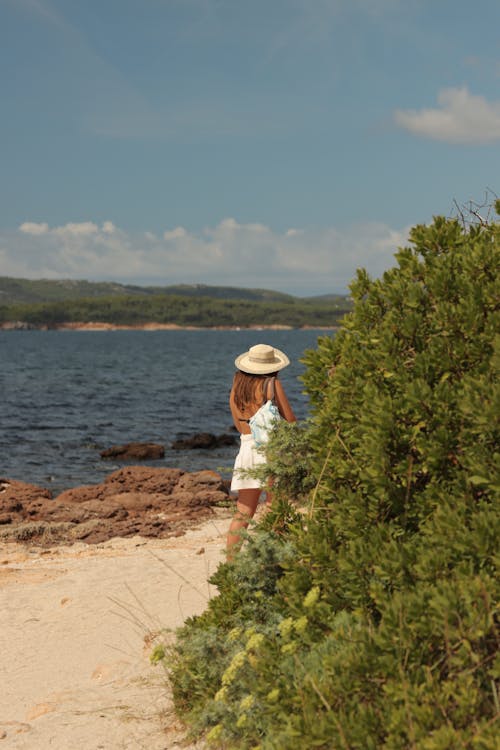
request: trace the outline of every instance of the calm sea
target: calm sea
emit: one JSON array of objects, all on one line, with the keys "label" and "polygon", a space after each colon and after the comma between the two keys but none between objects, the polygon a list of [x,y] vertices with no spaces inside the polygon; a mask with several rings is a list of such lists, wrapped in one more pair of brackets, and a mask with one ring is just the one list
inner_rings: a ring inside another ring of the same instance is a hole
[{"label": "calm sea", "polygon": [[299,419],[307,416],[308,406],[299,378],[304,369],[299,360],[305,350],[315,347],[318,335],[326,335],[324,331],[178,331],[0,331],[0,477],[18,479],[48,487],[55,493],[72,486],[100,482],[108,473],[124,464],[101,460],[99,451],[120,443],[154,441],[166,446],[165,458],[148,464],[194,471],[206,468],[220,470],[232,466],[236,447],[205,451],[174,451],[169,446],[177,437],[186,437],[198,432],[226,433],[232,424],[227,400],[234,370],[234,358],[255,343],[270,343],[288,354],[293,363],[279,376]]}]

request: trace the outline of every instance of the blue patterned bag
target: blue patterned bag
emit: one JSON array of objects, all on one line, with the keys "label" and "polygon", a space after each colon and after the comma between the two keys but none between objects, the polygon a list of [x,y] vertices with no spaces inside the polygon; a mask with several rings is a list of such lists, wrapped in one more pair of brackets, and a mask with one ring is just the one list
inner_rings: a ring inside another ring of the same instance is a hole
[{"label": "blue patterned bag", "polygon": [[[273,427],[281,418],[278,408],[274,402],[274,377],[271,380],[272,391],[271,396],[248,421],[252,436],[257,447],[267,444],[269,437],[269,432]],[[267,389],[267,381],[264,387],[264,394]]]}]

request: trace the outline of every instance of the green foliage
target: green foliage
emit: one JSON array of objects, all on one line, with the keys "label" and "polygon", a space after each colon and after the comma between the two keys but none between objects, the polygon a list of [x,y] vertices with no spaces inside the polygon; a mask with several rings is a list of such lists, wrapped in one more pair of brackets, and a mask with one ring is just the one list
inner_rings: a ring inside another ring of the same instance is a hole
[{"label": "green foliage", "polygon": [[332,302],[321,302],[315,303],[291,298],[284,301],[251,301],[247,299],[221,299],[191,295],[156,295],[146,296],[142,295],[126,296],[101,296],[34,304],[20,304],[0,306],[0,322],[22,321],[32,325],[54,327],[63,323],[98,321],[117,325],[132,326],[147,323],[171,323],[182,326],[235,327],[266,325],[283,325],[292,327],[311,326],[334,326],[346,309]]},{"label": "green foliage", "polygon": [[315,481],[313,468],[314,462],[314,454],[309,441],[309,432],[307,423],[289,423],[283,420],[275,424],[269,434],[269,440],[267,444],[259,449],[266,453],[267,463],[247,472],[249,476],[256,477],[265,483],[271,479],[274,494],[278,493],[278,498],[295,503],[303,501],[308,492],[314,487]]},{"label": "green foliage", "polygon": [[63,323],[96,321],[118,325],[131,326],[147,323],[171,323],[183,326],[214,326],[243,327],[251,325],[320,326],[333,326],[352,305],[345,296],[331,295],[319,298],[302,299],[270,290],[212,286],[198,284],[163,287],[144,287],[106,282],[95,282],[68,280],[32,280],[0,277],[0,322],[22,321],[30,325],[54,327]]},{"label": "green foliage", "polygon": [[57,280],[40,279],[36,280],[0,276],[0,299],[6,304],[29,303],[38,303],[106,296],[137,296],[164,295],[199,296],[222,299],[244,299],[258,301],[290,301],[295,299],[290,295],[270,290],[254,289],[196,284],[185,284],[165,286],[148,286],[126,285],[113,282],[93,282],[69,279]]},{"label": "green foliage", "polygon": [[[416,226],[411,233],[411,245],[398,251],[395,266],[375,282],[360,270],[352,287],[354,306],[336,337],[322,337],[316,351],[307,352],[305,382],[312,404],[313,415],[303,434],[281,436],[290,454],[284,459],[277,445],[269,454],[269,470],[281,476],[275,487],[279,507],[264,530],[251,531],[250,542],[233,565],[223,565],[214,577],[220,592],[203,615],[182,628],[169,659],[177,709],[217,747],[286,750],[301,748],[387,750],[462,748],[488,750],[498,747],[499,611],[498,552],[499,524],[499,299],[500,225],[464,228],[458,222],[437,217],[431,226]],[[314,483],[304,513],[292,513],[284,495],[298,495]]]},{"label": "green foliage", "polygon": [[[253,644],[275,632],[281,617],[272,604],[278,582],[284,566],[291,556],[291,546],[270,531],[250,535],[245,553],[237,558],[234,563],[220,565],[210,582],[218,587],[219,595],[210,601],[206,611],[201,616],[188,619],[183,628],[183,634],[167,655],[169,672],[172,680],[174,699],[179,710],[190,713],[190,723],[201,729],[207,724],[215,723],[221,713],[220,698],[213,698],[222,685],[227,686],[237,677],[236,665],[241,656],[233,663],[234,656],[246,650],[249,637],[259,635],[258,639],[253,638]],[[223,678],[232,663],[231,672]]]}]

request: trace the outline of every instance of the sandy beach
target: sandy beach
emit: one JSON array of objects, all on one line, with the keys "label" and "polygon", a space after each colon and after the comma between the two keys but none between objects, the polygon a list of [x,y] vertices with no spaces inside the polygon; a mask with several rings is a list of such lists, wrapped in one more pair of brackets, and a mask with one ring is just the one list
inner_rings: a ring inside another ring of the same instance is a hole
[{"label": "sandy beach", "polygon": [[177,537],[147,540],[141,537],[115,538],[93,546],[80,542],[70,546],[57,546],[46,549],[9,542],[0,542],[0,669],[2,688],[0,696],[0,748],[19,750],[71,749],[98,750],[201,748],[201,743],[188,745],[182,727],[173,714],[163,668],[150,665],[151,647],[163,629],[176,629],[188,616],[202,612],[214,591],[207,581],[222,558],[229,513],[228,509]]}]

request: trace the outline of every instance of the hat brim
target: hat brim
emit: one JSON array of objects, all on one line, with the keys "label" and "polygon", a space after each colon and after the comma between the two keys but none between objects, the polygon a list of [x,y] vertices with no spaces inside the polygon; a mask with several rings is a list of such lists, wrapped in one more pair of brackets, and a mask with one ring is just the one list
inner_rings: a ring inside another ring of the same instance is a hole
[{"label": "hat brim", "polygon": [[280,371],[289,365],[290,361],[286,354],[278,349],[274,349],[274,355],[275,359],[271,362],[260,363],[256,362],[250,358],[250,352],[248,351],[238,356],[235,360],[235,364],[236,368],[248,374],[268,374]]}]

